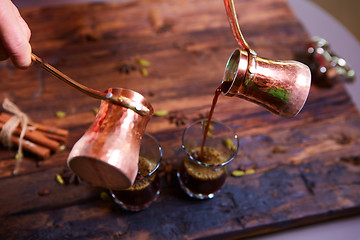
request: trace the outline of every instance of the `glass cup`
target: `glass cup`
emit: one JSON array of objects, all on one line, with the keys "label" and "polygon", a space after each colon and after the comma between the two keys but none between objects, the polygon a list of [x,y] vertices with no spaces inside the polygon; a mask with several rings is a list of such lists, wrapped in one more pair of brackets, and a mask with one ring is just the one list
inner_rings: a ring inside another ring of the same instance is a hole
[{"label": "glass cup", "polygon": [[227,175],[226,166],[236,155],[238,151],[239,145],[238,137],[233,129],[222,123],[215,121],[211,121],[204,146],[202,157],[200,155],[204,132],[208,120],[199,120],[192,123],[184,130],[182,138],[182,147],[188,156],[183,159],[177,174],[181,188],[191,197],[199,199],[209,199],[214,197],[215,193],[219,191],[225,182]]},{"label": "glass cup", "polygon": [[160,192],[160,178],[158,175],[157,170],[160,164],[162,157],[162,149],[159,143],[151,134],[145,133],[141,141],[139,157],[138,173],[135,180],[134,184],[130,187],[123,190],[110,190],[110,193],[115,202],[120,205],[123,209],[131,211],[139,211],[144,209],[148,207],[156,199]]}]

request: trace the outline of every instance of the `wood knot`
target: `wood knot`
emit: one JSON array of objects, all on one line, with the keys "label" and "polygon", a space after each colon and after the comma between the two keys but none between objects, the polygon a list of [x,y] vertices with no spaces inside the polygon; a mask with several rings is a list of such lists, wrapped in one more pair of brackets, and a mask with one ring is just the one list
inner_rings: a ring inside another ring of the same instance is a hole
[{"label": "wood knot", "polygon": [[352,141],[352,137],[349,136],[343,133],[342,133],[339,135],[334,137],[335,142],[340,145],[347,145],[351,143]]},{"label": "wood knot", "polygon": [[349,157],[341,157],[339,160],[343,162],[357,166],[360,166],[360,156],[351,156]]},{"label": "wood knot", "polygon": [[274,146],[271,152],[274,154],[281,154],[286,153],[286,149],[283,148],[278,146]]}]

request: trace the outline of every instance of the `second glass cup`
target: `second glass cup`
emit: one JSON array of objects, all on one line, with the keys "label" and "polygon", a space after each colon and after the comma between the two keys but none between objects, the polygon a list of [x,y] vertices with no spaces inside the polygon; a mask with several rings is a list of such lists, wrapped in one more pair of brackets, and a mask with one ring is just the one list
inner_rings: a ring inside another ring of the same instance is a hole
[{"label": "second glass cup", "polygon": [[236,155],[238,151],[239,145],[238,137],[234,130],[225,124],[215,121],[211,121],[201,157],[200,155],[202,143],[207,120],[198,120],[198,121],[191,123],[184,131],[182,138],[182,147],[185,151],[187,155],[183,160],[177,174],[181,188],[191,197],[199,199],[206,199],[213,198],[215,193],[219,191],[225,182],[227,175],[226,166]]},{"label": "second glass cup", "polygon": [[134,184],[130,187],[126,189],[122,190],[110,190],[111,195],[116,203],[120,205],[123,209],[131,211],[139,211],[144,209],[148,207],[157,197],[160,192],[160,178],[157,173],[157,170],[160,165],[162,157],[162,149],[159,143],[151,134],[145,133],[143,136],[141,143],[139,157],[138,173],[135,180]]}]

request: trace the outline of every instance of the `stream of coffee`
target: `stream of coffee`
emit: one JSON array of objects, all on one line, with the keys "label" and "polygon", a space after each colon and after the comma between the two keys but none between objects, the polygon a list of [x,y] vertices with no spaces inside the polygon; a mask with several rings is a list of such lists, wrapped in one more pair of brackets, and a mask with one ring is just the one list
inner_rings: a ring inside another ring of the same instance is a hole
[{"label": "stream of coffee", "polygon": [[205,126],[204,133],[202,141],[201,149],[200,150],[199,159],[201,160],[203,156],[205,144],[209,129],[212,117],[214,112],[215,106],[222,91],[227,91],[229,87],[227,83],[229,82],[224,82],[217,88],[216,88],[214,96],[210,110],[207,121]]}]

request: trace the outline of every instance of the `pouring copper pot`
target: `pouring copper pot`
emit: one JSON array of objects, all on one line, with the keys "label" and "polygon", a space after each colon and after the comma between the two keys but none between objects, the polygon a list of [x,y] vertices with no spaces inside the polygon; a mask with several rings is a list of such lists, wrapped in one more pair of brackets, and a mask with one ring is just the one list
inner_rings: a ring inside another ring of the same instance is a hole
[{"label": "pouring copper pot", "polygon": [[296,61],[278,61],[262,58],[242,50],[236,49],[232,54],[227,64],[222,84],[222,91],[227,96],[236,96],[258,104],[265,107],[270,111],[282,117],[291,118],[297,115],[305,103],[309,93],[311,80],[311,76],[310,69],[305,65]]},{"label": "pouring copper pot", "polygon": [[259,57],[255,51],[249,47],[240,30],[237,19],[233,0],[224,0],[225,7],[230,25],[235,39],[241,49],[236,49],[230,57],[226,66],[221,88],[224,95],[229,96],[236,96],[258,104],[265,107],[272,112],[283,117],[290,118],[296,116],[305,103],[310,90],[311,80],[311,73],[309,67],[297,61],[277,61]]}]

